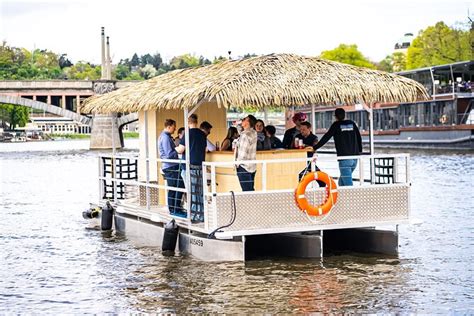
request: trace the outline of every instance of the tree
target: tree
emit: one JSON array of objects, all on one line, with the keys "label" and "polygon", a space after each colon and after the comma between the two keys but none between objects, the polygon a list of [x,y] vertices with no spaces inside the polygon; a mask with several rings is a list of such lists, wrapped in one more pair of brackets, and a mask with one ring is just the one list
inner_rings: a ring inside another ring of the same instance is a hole
[{"label": "tree", "polygon": [[140,72],[142,76],[144,79],[148,79],[153,77],[157,75],[157,70],[150,64],[148,64],[141,68]]},{"label": "tree", "polygon": [[465,60],[470,60],[474,59],[474,53],[471,46],[470,39],[471,35],[469,31],[461,28],[453,28],[449,27],[443,22],[439,22],[434,25],[422,30],[413,41],[407,52],[407,69],[413,69],[437,65],[452,63]]},{"label": "tree", "polygon": [[130,60],[130,65],[133,66],[139,66],[140,62],[140,60],[137,54],[135,53],[132,57],[131,62]]},{"label": "tree", "polygon": [[130,73],[130,68],[125,65],[121,63],[120,63],[115,67],[114,71],[115,77],[118,80],[123,80],[127,77],[128,77]]},{"label": "tree", "polygon": [[405,54],[401,52],[396,52],[392,54],[392,63],[393,71],[396,72],[402,71],[406,70],[407,63],[407,59]]},{"label": "tree", "polygon": [[6,121],[9,125],[11,130],[14,130],[17,126],[24,127],[29,119],[29,109],[26,107],[18,105],[6,104],[0,104],[0,118],[3,123],[4,128]]},{"label": "tree", "polygon": [[376,64],[377,69],[380,70],[388,72],[393,72],[393,70],[392,59],[393,55],[387,55],[383,60]]},{"label": "tree", "polygon": [[90,80],[95,80],[100,79],[101,75],[101,67],[84,62],[81,61],[72,66],[64,68],[63,70],[68,79]]},{"label": "tree", "polygon": [[349,45],[345,44],[341,44],[336,48],[332,50],[324,51],[320,55],[321,58],[361,67],[375,69],[375,65],[371,62],[360,52],[355,44]]},{"label": "tree", "polygon": [[214,59],[212,63],[215,64],[228,60],[228,58],[221,56],[217,56],[219,57],[214,57]]},{"label": "tree", "polygon": [[140,57],[140,66],[143,67],[147,65],[148,64],[152,65],[153,63],[153,59],[152,55],[148,54],[146,54]]},{"label": "tree", "polygon": [[73,65],[71,61],[66,57],[67,55],[68,54],[63,54],[59,57],[58,64],[59,62],[59,67],[62,69],[66,67],[71,67]]},{"label": "tree", "polygon": [[199,59],[199,65],[210,65],[211,63],[212,62],[208,59],[202,56],[200,56]]},{"label": "tree", "polygon": [[172,58],[170,62],[170,65],[172,69],[180,69],[199,66],[199,59],[196,57],[190,54],[185,54],[183,55],[177,56]]},{"label": "tree", "polygon": [[249,53],[245,54],[242,58],[242,59],[246,59],[254,57],[257,57],[257,55],[253,53]]},{"label": "tree", "polygon": [[159,69],[162,65],[163,61],[161,55],[158,53],[157,53],[153,55],[153,59],[151,63],[155,69]]}]

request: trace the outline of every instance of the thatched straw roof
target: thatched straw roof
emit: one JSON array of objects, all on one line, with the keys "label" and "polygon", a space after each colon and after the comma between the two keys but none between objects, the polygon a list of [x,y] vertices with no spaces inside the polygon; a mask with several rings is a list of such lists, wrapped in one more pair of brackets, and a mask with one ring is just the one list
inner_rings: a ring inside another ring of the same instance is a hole
[{"label": "thatched straw roof", "polygon": [[410,102],[429,97],[422,85],[410,79],[393,74],[348,65],[313,57],[308,57],[286,54],[273,54],[241,60],[228,61],[206,66],[173,71],[133,85],[99,96],[95,96],[86,100],[83,111],[100,113],[117,112],[131,112],[150,109],[191,107],[202,101],[216,101],[219,107],[282,107],[312,104],[352,104],[360,102],[370,103],[375,102]]}]

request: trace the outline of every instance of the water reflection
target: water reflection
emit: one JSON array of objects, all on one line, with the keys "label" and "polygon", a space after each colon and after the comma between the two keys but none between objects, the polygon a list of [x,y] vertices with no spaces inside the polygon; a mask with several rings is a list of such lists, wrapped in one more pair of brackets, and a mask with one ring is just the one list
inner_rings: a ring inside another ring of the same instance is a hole
[{"label": "water reflection", "polygon": [[412,209],[414,224],[400,226],[400,253],[398,258],[377,257],[354,254],[337,255],[318,260],[264,259],[243,263],[207,263],[181,256],[165,257],[156,249],[135,246],[124,237],[103,235],[97,231],[86,229],[81,214],[97,196],[97,152],[87,151],[88,142],[50,142],[30,147],[26,144],[0,144],[0,198],[2,219],[0,225],[0,312],[45,313],[130,313],[134,312],[161,313],[310,313],[314,312],[335,313],[447,313],[451,312],[472,313],[474,308],[474,281],[473,277],[474,221],[472,188],[474,184],[474,157],[469,154],[412,152]]}]

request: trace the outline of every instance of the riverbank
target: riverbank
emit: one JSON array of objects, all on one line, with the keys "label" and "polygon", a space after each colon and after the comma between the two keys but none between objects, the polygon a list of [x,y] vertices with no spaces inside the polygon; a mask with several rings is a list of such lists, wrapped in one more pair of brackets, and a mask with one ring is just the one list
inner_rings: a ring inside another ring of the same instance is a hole
[{"label": "riverbank", "polygon": [[[50,137],[54,139],[68,139],[72,140],[79,139],[90,139],[90,134],[50,134]],[[139,137],[139,133],[137,132],[124,132],[123,134],[124,138],[137,138]]]}]

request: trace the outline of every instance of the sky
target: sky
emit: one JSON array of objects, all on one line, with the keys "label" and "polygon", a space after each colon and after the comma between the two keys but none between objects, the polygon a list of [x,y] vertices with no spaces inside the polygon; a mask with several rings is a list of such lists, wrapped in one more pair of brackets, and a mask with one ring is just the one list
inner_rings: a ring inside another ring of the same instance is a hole
[{"label": "sky", "polygon": [[291,53],[316,57],[321,51],[333,49],[342,43],[355,44],[364,55],[373,61],[379,61],[393,52],[394,44],[407,32],[415,33],[442,20],[449,26],[468,21],[468,13],[474,20],[474,0],[354,0],[350,1],[342,0],[243,0],[235,1],[201,0],[33,0],[0,0],[0,40],[6,41],[8,45],[17,47],[47,49],[59,54],[65,53],[72,62],[85,61],[100,64],[100,28],[104,25],[106,34],[110,36],[112,63],[117,63],[120,59],[131,58],[135,52],[139,55],[159,53],[166,60],[178,55],[188,53],[212,59],[216,56],[227,56],[229,50],[234,58],[248,53],[262,54],[279,53]]}]

